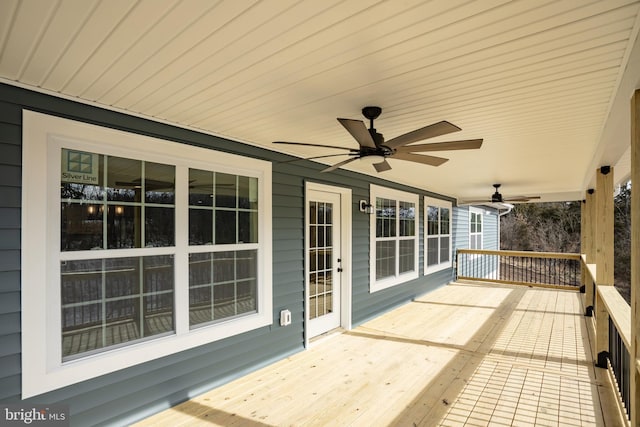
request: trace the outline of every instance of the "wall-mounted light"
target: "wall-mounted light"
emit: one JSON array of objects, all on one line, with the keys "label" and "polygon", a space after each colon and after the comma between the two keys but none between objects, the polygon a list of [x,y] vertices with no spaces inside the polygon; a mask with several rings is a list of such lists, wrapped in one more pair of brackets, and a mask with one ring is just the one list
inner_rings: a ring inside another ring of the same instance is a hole
[{"label": "wall-mounted light", "polygon": [[116,206],[115,209],[115,214],[118,215],[122,215],[124,211],[124,208],[121,206]]},{"label": "wall-mounted light", "polygon": [[372,204],[365,200],[360,200],[359,203],[359,210],[364,213],[371,214],[374,212],[374,208]]}]

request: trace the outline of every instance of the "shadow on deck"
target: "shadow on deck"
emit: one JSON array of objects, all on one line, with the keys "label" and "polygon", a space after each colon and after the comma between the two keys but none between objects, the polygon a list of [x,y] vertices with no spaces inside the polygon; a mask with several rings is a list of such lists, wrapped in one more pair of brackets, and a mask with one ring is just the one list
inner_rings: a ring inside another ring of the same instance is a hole
[{"label": "shadow on deck", "polygon": [[138,425],[307,426],[518,426],[604,426],[621,425],[611,407],[612,391],[603,371],[594,367],[584,312],[578,292],[469,282],[450,284],[349,331],[317,342],[309,349],[151,417]]}]

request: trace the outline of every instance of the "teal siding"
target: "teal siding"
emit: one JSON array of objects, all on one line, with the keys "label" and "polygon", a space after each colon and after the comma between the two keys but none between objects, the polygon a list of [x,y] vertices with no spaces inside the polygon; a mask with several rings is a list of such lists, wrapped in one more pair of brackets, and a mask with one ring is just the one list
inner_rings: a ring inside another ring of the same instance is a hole
[{"label": "teal siding", "polygon": [[[285,155],[223,139],[6,85],[0,83],[0,402],[17,402],[21,400],[20,243],[22,108],[187,144],[273,161],[273,325],[261,328],[53,391],[30,399],[34,403],[65,403],[70,405],[72,425],[123,425],[140,419],[303,349],[304,284],[304,185],[306,180],[351,188],[353,196],[353,250],[352,255],[353,277],[353,320],[354,326],[451,280],[452,270],[445,270],[381,292],[369,294],[369,223],[371,216],[359,212],[357,204],[360,199],[369,200],[369,184],[373,183],[433,197],[438,196],[340,169],[330,174],[321,174],[322,165],[311,162],[277,163],[291,158]],[[284,308],[291,309],[293,324],[287,327],[278,326],[279,311]],[[421,239],[419,259],[422,273],[423,248]],[[422,234],[422,199],[420,205],[420,230]]]}]

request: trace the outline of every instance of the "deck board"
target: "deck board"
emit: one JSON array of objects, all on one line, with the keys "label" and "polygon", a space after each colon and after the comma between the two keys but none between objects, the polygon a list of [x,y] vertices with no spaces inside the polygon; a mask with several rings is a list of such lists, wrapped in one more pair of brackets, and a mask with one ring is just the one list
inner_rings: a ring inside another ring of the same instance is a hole
[{"label": "deck board", "polygon": [[590,342],[579,294],[575,292],[491,284],[453,283],[348,331],[320,341],[307,350],[252,373],[142,421],[137,426],[186,426],[191,425],[250,426],[486,426],[605,426],[618,425],[616,419],[601,412],[610,405],[605,402],[609,385],[594,366],[589,350]]}]

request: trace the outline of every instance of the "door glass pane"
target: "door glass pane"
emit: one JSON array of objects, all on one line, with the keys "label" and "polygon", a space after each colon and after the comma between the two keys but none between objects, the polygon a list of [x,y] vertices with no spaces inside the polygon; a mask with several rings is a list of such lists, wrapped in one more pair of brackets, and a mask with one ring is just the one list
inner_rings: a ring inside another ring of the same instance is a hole
[{"label": "door glass pane", "polygon": [[309,287],[308,292],[310,308],[309,317],[313,319],[333,312],[333,300],[332,296],[333,290],[332,282],[333,278],[332,265],[333,254],[332,239],[333,225],[333,207],[331,203],[321,202],[310,202],[309,213],[309,255]]}]

